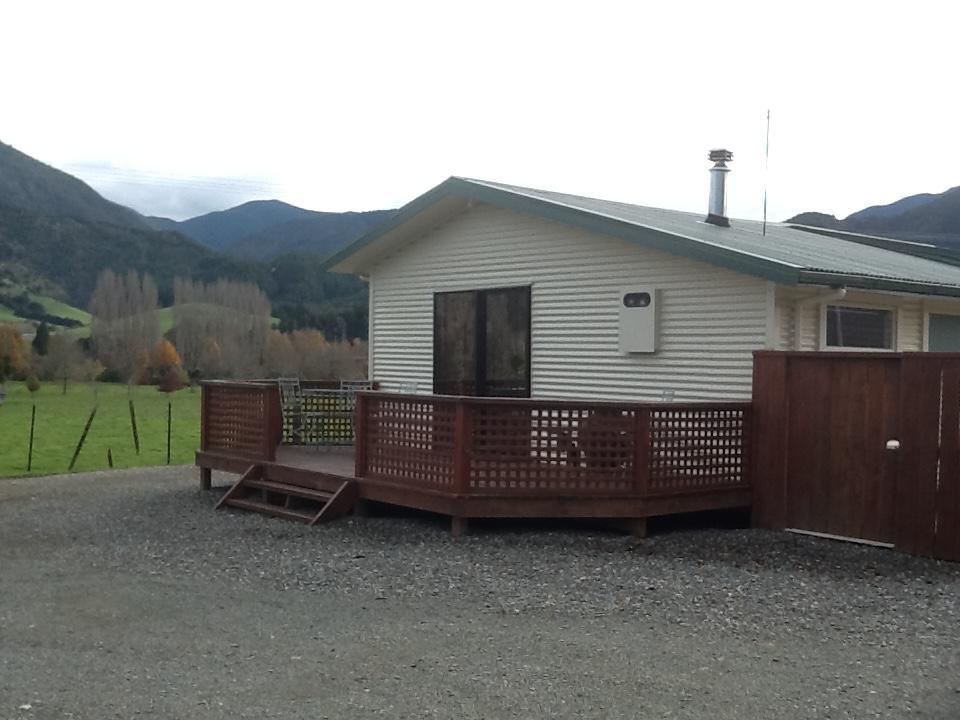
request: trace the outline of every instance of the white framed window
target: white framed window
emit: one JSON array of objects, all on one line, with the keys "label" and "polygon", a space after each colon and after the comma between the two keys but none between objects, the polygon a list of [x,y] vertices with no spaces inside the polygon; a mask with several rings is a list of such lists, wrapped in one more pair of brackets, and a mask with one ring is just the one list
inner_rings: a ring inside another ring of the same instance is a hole
[{"label": "white framed window", "polygon": [[828,349],[895,350],[895,311],[890,308],[865,306],[825,305],[822,319],[823,332],[821,338],[824,347]]}]

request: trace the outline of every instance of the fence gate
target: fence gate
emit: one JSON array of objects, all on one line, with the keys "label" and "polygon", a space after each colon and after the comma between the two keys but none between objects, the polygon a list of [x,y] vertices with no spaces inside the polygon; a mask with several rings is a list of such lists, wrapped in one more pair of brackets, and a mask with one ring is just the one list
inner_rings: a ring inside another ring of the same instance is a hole
[{"label": "fence gate", "polygon": [[[913,554],[960,560],[960,354],[799,353],[763,351],[754,356],[754,523],[760,527],[789,528],[886,543]],[[899,444],[899,449],[888,449],[889,440]]]}]

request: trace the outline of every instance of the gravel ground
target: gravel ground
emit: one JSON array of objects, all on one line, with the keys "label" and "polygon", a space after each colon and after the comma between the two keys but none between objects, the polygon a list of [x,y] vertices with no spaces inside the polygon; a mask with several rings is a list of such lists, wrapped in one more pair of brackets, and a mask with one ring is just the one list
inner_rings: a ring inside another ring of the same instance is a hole
[{"label": "gravel ground", "polygon": [[162,468],[0,481],[0,718],[347,718],[351,717],[558,718],[960,718],[960,567],[864,547],[760,531],[672,528],[641,541],[601,530],[565,525],[481,525],[475,534],[453,541],[440,520],[422,515],[349,519],[314,528],[242,513],[212,511],[219,492],[200,492],[193,468]]}]

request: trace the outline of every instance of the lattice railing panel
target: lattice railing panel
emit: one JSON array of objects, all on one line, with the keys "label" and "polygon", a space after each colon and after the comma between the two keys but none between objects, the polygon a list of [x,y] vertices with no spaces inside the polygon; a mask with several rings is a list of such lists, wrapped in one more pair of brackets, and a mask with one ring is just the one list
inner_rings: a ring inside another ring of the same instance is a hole
[{"label": "lattice railing panel", "polygon": [[366,415],[366,460],[368,477],[426,488],[451,490],[453,482],[455,401],[426,397],[421,398],[402,397],[392,398],[386,395],[368,397]]},{"label": "lattice railing panel", "polygon": [[282,440],[283,444],[324,445],[352,445],[354,440],[354,431],[353,416],[356,400],[355,393],[348,391],[305,388],[302,395],[301,406],[284,413],[282,419]]},{"label": "lattice railing panel", "polygon": [[650,409],[650,453],[649,492],[653,494],[703,490],[748,484],[749,449],[747,439],[747,410],[743,408],[660,408]]},{"label": "lattice railing panel", "polygon": [[269,404],[270,400],[264,387],[236,383],[222,385],[212,384],[204,386],[203,450],[260,459],[266,458]]},{"label": "lattice railing panel", "polygon": [[586,407],[581,404],[562,405],[557,403],[541,404],[525,402],[521,403],[469,405],[472,431],[469,459],[469,488],[474,493],[541,495],[624,494],[634,489],[634,411],[626,407]]}]

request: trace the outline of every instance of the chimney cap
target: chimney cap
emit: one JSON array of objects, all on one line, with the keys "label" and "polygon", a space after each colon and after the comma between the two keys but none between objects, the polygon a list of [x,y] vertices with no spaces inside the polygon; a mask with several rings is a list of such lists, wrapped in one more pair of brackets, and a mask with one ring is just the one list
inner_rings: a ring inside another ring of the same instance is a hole
[{"label": "chimney cap", "polygon": [[708,212],[705,222],[722,227],[730,227],[730,222],[726,215],[725,175],[731,171],[725,164],[733,158],[733,153],[725,149],[714,149],[709,151],[709,159],[715,163],[710,172],[710,190]]},{"label": "chimney cap", "polygon": [[709,152],[709,160],[716,163],[720,166],[724,166],[725,162],[732,161],[733,153],[725,149],[714,149]]}]

